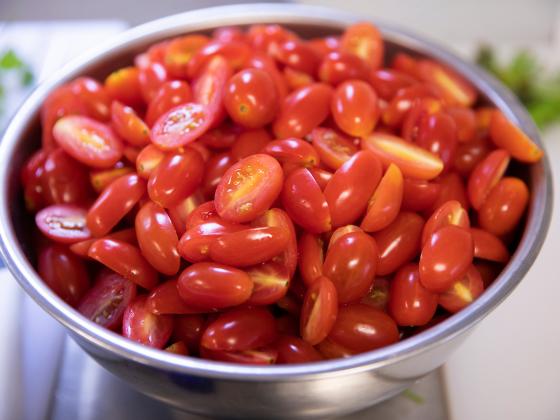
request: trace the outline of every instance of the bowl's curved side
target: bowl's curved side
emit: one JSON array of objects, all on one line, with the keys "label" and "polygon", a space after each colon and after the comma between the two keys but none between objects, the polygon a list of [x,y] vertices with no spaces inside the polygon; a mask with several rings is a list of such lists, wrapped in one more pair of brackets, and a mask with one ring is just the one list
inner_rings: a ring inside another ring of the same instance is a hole
[{"label": "bowl's curved side", "polygon": [[[449,351],[441,350],[446,346],[450,349],[463,338],[463,334],[486,315],[508,295],[521,280],[533,262],[544,240],[551,216],[552,188],[550,167],[546,157],[529,172],[532,196],[526,227],[513,259],[494,283],[480,298],[463,311],[427,331],[388,347],[349,358],[304,365],[261,367],[233,365],[171,355],[127,340],[88,321],[54,295],[38,276],[26,256],[21,229],[25,224],[19,197],[18,177],[20,165],[35,145],[25,140],[38,131],[39,121],[38,114],[41,103],[52,88],[80,74],[105,75],[114,66],[123,63],[149,44],[181,33],[211,29],[219,26],[274,22],[285,24],[307,35],[319,35],[341,30],[350,23],[360,20],[359,16],[324,8],[296,5],[268,4],[254,5],[240,5],[206,9],[168,17],[130,30],[67,66],[54,77],[37,88],[13,119],[0,146],[0,153],[8,162],[0,168],[0,251],[9,268],[26,292],[54,317],[67,327],[82,345],[105,365],[133,366],[148,375],[141,379],[159,378],[153,382],[161,384],[176,375],[192,378],[204,378],[216,383],[216,393],[221,389],[221,383],[234,383],[259,389],[269,382],[314,381],[313,390],[320,390],[322,380],[360,375],[377,380],[372,370],[388,371],[409,359],[429,355],[434,358],[434,367],[442,363]],[[494,104],[526,131],[542,147],[538,133],[529,116],[509,91],[483,71],[469,64],[435,44],[384,24],[378,25],[391,45],[438,59],[463,74]],[[401,372],[402,380],[408,381],[428,371],[420,368],[418,372]],[[116,367],[120,374],[133,379],[135,374]],[[370,400],[376,400],[375,391],[366,394]],[[305,393],[299,393],[299,399],[306,399]],[[392,384],[397,388],[401,386],[398,381]]]}]

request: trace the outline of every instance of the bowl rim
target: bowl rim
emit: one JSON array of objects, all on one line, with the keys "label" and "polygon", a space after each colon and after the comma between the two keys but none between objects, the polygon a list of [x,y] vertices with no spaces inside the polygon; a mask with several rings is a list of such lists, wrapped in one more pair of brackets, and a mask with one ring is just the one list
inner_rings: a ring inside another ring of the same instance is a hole
[{"label": "bowl rim", "polygon": [[155,20],[127,30],[71,62],[35,89],[11,120],[0,144],[0,156],[10,157],[7,164],[0,166],[0,236],[0,252],[8,268],[24,290],[46,311],[77,336],[112,354],[148,366],[175,372],[211,378],[249,381],[304,380],[317,375],[339,375],[381,368],[432,349],[454,339],[481,320],[512,292],[533,263],[545,239],[552,212],[552,183],[550,165],[546,154],[540,163],[531,167],[532,193],[526,226],[519,245],[508,264],[486,292],[464,310],[419,334],[386,347],[347,358],[295,365],[249,366],[210,361],[171,354],[133,342],[86,319],[55,295],[43,282],[28,261],[17,240],[12,222],[9,201],[11,162],[19,141],[28,125],[30,117],[36,116],[40,105],[48,93],[56,86],[76,76],[102,56],[118,56],[135,45],[141,45],[184,33],[230,25],[248,25],[256,23],[276,23],[290,25],[324,26],[341,29],[357,21],[374,21],[386,39],[437,59],[458,71],[542,147],[538,131],[528,114],[511,92],[495,79],[479,68],[465,61],[434,42],[400,28],[344,11],[316,6],[262,3],[212,7],[178,14]]}]

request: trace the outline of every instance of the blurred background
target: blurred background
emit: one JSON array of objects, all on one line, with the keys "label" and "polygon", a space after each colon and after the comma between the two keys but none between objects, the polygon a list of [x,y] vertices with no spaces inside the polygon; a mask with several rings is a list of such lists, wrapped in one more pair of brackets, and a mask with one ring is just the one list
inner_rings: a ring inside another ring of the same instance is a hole
[{"label": "blurred background", "polygon": [[[554,277],[560,244],[560,219],[555,217],[546,243],[537,262],[527,277],[502,306],[488,317],[441,371],[416,386],[407,397],[399,397],[377,407],[375,413],[363,413],[353,419],[446,420],[465,420],[524,419],[557,420],[560,416],[560,402],[558,398],[560,339],[553,321],[560,317],[560,283]],[[334,7],[404,27],[438,41],[469,60],[477,60],[514,90],[527,106],[543,131],[544,141],[558,182],[560,154],[560,2],[556,0],[354,0],[304,0],[300,3]],[[65,337],[61,327],[26,298],[5,270],[0,270],[0,344],[0,419],[125,419],[135,406],[136,419],[178,419],[184,417],[164,412],[164,408],[149,402],[139,403],[139,397],[97,366]],[[131,26],[164,16],[198,8],[237,3],[232,1],[128,0],[0,0],[0,133],[21,102],[36,84],[80,53]],[[38,342],[42,357],[37,357]]]}]

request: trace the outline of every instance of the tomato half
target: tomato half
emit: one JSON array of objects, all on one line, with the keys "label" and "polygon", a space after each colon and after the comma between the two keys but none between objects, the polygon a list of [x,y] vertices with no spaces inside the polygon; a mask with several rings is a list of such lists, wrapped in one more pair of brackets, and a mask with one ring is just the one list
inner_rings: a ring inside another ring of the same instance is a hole
[{"label": "tomato half", "polygon": [[518,127],[510,121],[499,111],[495,110],[491,115],[489,130],[491,139],[497,146],[506,150],[516,159],[528,163],[533,163],[539,161],[543,155],[543,151]]},{"label": "tomato half", "polygon": [[350,139],[348,139],[333,129],[318,127],[311,132],[312,143],[318,154],[322,163],[332,170],[336,170],[356,153],[358,152],[358,149]]},{"label": "tomato half", "polygon": [[153,143],[164,150],[170,150],[178,148],[196,140],[210,128],[211,120],[208,108],[204,105],[196,103],[190,102],[171,109],[160,117],[154,124],[151,131],[151,138]]},{"label": "tomato half", "polygon": [[173,318],[167,315],[157,315],[150,312],[147,307],[147,298],[144,296],[138,296],[126,309],[123,316],[123,336],[148,346],[156,348],[164,348],[171,335],[173,328]]},{"label": "tomato half", "polygon": [[308,343],[312,345],[316,345],[325,339],[330,332],[337,318],[338,308],[338,303],[337,292],[335,286],[327,277],[321,276],[314,281],[309,287],[305,295],[301,312],[300,325],[300,333],[303,339]]},{"label": "tomato half", "polygon": [[445,309],[450,312],[455,313],[467,306],[480,296],[484,290],[484,285],[480,274],[476,268],[471,265],[464,276],[463,276],[458,280],[446,291],[440,294],[439,299],[439,304]]},{"label": "tomato half", "polygon": [[339,51],[331,51],[323,59],[318,70],[318,75],[320,80],[333,85],[337,85],[347,80],[354,79],[363,80],[367,81],[369,76],[368,66],[362,58],[350,53]]},{"label": "tomato half", "polygon": [[454,225],[469,229],[470,225],[469,215],[457,200],[450,200],[435,210],[425,224],[422,235],[422,244],[425,244],[437,230],[446,225]]},{"label": "tomato half", "polygon": [[509,252],[501,239],[491,233],[479,228],[471,228],[470,231],[473,238],[474,248],[474,257],[486,260],[502,263],[506,263],[510,259]]},{"label": "tomato half", "polygon": [[298,263],[300,275],[305,285],[309,287],[316,279],[322,275],[323,271],[324,256],[323,249],[323,242],[319,236],[304,232],[301,236],[298,243],[298,252],[299,256]]},{"label": "tomato half", "polygon": [[125,105],[117,101],[113,101],[111,108],[111,119],[112,125],[117,134],[129,143],[136,146],[146,146],[150,141],[150,132],[148,127],[132,108]]},{"label": "tomato half", "polygon": [[177,285],[179,280],[175,279],[172,279],[162,283],[153,290],[148,297],[146,302],[146,306],[149,311],[157,315],[168,314],[176,315],[187,314],[195,314],[207,312],[209,311],[185,303],[179,294]]},{"label": "tomato half", "polygon": [[69,244],[89,239],[92,236],[86,222],[86,217],[87,213],[85,209],[76,206],[60,204],[47,207],[37,213],[35,219],[37,226],[44,235],[56,242]]},{"label": "tomato half", "polygon": [[151,128],[159,118],[167,112],[178,106],[192,101],[192,92],[188,83],[178,80],[174,80],[163,83],[160,87],[151,101],[149,102],[145,118],[146,124]]},{"label": "tomato half", "polygon": [[375,26],[368,22],[361,22],[348,26],[345,30],[340,41],[340,50],[357,56],[364,60],[370,68],[375,69],[381,66],[384,56],[384,46],[382,37],[379,31]]},{"label": "tomato half", "polygon": [[510,160],[510,156],[508,152],[502,149],[498,149],[490,153],[479,163],[475,166],[469,177],[467,190],[469,199],[472,207],[479,210],[492,188],[500,181],[507,169]]}]

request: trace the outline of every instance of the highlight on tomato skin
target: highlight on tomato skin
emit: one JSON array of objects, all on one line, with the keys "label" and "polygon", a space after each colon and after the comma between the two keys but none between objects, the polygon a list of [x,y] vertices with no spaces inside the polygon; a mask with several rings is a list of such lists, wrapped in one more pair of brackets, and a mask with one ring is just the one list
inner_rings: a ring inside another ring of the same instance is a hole
[{"label": "highlight on tomato skin", "polygon": [[516,159],[528,163],[534,163],[539,161],[543,155],[543,151],[518,127],[514,123],[510,121],[498,110],[494,110],[491,115],[489,130],[491,139],[497,146],[506,150]]}]

